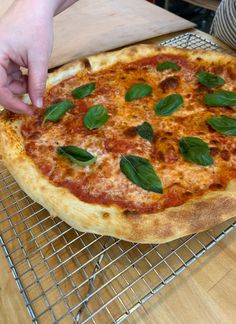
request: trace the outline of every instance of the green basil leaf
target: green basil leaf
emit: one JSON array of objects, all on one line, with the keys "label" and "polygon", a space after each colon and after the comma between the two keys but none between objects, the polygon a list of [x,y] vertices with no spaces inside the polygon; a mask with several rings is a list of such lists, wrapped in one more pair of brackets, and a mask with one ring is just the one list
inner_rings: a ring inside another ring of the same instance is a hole
[{"label": "green basil leaf", "polygon": [[108,118],[108,113],[106,108],[102,105],[97,105],[93,106],[89,109],[84,117],[83,122],[86,128],[87,128],[90,130],[96,129],[101,127],[102,126],[107,122]]},{"label": "green basil leaf", "polygon": [[179,94],[171,94],[162,99],[156,104],[155,109],[155,113],[160,116],[168,116],[174,113],[184,102],[182,96]]},{"label": "green basil leaf", "polygon": [[170,61],[166,61],[158,64],[157,65],[156,67],[157,71],[162,71],[168,69],[170,69],[176,71],[180,70],[180,66],[176,63]]},{"label": "green basil leaf", "polygon": [[224,85],[225,84],[225,80],[222,78],[218,76],[207,72],[201,71],[202,72],[198,72],[196,75],[198,82],[202,84],[207,87],[212,88]]},{"label": "green basil leaf", "polygon": [[225,135],[229,135],[233,136],[236,135],[236,119],[225,116],[220,116],[218,117],[212,117],[207,119],[207,121],[213,129],[214,129],[218,132]]},{"label": "green basil leaf", "polygon": [[143,138],[149,141],[150,142],[152,142],[154,135],[154,133],[152,127],[148,122],[144,122],[144,123],[136,127],[136,132]]},{"label": "green basil leaf", "polygon": [[134,85],[127,91],[127,92],[125,96],[125,100],[128,102],[145,97],[151,94],[152,92],[152,87],[149,85],[145,83],[138,83]]},{"label": "green basil leaf", "polygon": [[122,156],[121,160],[120,161],[120,168],[124,175],[132,182],[138,186],[148,191],[150,191],[158,193],[163,193],[163,189],[162,184],[160,179],[155,172],[151,164],[145,159],[138,156],[128,155],[126,156]]},{"label": "green basil leaf", "polygon": [[42,124],[44,124],[45,121],[49,121],[56,122],[60,120],[66,112],[74,106],[72,102],[68,101],[63,101],[50,106],[45,110],[43,122]]},{"label": "green basil leaf", "polygon": [[84,149],[74,146],[63,146],[57,148],[57,154],[63,157],[68,159],[72,162],[80,166],[84,166],[89,165],[95,162],[96,161],[96,157]]},{"label": "green basil leaf", "polygon": [[234,92],[223,90],[219,90],[219,91],[209,94],[204,97],[204,103],[209,106],[232,106],[236,105],[236,92]]},{"label": "green basil leaf", "polygon": [[95,82],[91,82],[93,83],[90,83],[83,85],[79,87],[78,87],[72,91],[72,96],[76,99],[82,99],[89,95],[94,91],[96,87],[96,83]]},{"label": "green basil leaf", "polygon": [[179,144],[180,151],[183,156],[185,160],[190,161],[196,164],[206,166],[212,165],[214,162],[210,154],[210,150],[208,146],[204,141],[199,138],[195,137],[184,137],[180,139]]}]

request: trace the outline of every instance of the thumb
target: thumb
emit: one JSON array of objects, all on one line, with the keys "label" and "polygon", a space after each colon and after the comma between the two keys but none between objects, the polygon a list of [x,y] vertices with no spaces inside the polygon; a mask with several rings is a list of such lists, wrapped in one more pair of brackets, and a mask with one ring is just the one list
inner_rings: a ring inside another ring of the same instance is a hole
[{"label": "thumb", "polygon": [[35,58],[29,60],[28,65],[28,74],[29,72],[28,81],[28,88],[30,97],[32,102],[36,107],[41,108],[43,105],[43,96],[46,84],[48,69],[48,59],[45,55],[45,57],[41,57],[37,59]]}]

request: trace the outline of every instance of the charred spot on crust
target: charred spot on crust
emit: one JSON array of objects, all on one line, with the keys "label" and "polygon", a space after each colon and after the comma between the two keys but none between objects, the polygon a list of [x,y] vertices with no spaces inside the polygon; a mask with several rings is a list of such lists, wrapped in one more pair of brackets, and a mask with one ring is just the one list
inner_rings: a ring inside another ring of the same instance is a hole
[{"label": "charred spot on crust", "polygon": [[91,69],[91,64],[88,58],[84,58],[83,61],[85,68],[90,69]]},{"label": "charred spot on crust", "polygon": [[178,87],[179,85],[179,78],[176,76],[171,76],[167,78],[159,83],[159,86],[164,92],[170,89],[174,89]]},{"label": "charred spot on crust", "polygon": [[127,217],[136,217],[140,216],[140,214],[136,212],[135,212],[127,209],[123,211],[123,215]]},{"label": "charred spot on crust", "polygon": [[209,187],[210,190],[219,190],[224,188],[222,184],[218,183],[212,183]]},{"label": "charred spot on crust", "polygon": [[106,212],[105,213],[104,212],[102,216],[105,220],[106,219],[110,217],[110,214]]}]

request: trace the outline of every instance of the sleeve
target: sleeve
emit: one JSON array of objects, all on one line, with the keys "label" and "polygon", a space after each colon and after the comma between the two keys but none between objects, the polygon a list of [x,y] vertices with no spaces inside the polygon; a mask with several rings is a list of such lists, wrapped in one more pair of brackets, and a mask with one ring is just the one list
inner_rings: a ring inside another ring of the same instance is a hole
[{"label": "sleeve", "polygon": [[218,38],[226,44],[234,49],[236,49],[236,0],[222,0],[216,12],[211,28],[211,34],[216,37]]}]

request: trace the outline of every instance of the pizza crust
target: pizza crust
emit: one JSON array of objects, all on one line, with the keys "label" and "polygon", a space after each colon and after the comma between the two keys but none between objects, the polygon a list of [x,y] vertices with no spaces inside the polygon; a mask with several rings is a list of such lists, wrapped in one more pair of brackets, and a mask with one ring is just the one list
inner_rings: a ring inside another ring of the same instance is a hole
[{"label": "pizza crust", "polygon": [[[107,206],[83,202],[73,195],[68,189],[54,186],[40,171],[26,154],[24,150],[23,138],[20,133],[20,125],[26,117],[20,116],[12,120],[8,120],[3,112],[0,118],[0,151],[5,165],[23,190],[34,200],[46,208],[52,216],[57,216],[77,230],[112,236],[129,241],[143,243],[163,243],[197,232],[203,231],[234,217],[236,213],[236,181],[230,181],[225,191],[216,191],[208,193],[197,199],[190,200],[181,206],[169,208],[161,212],[140,214],[124,211],[119,205]],[[88,61],[93,71],[97,71],[119,62],[131,62],[144,57],[152,56],[161,52],[176,53],[180,52],[191,53],[185,50],[170,48],[159,48],[149,45],[138,45],[115,52],[104,53],[74,62],[61,68],[49,75],[47,89],[84,69],[90,69]],[[211,60],[234,60],[231,56],[219,53],[196,50],[193,55]]]}]

